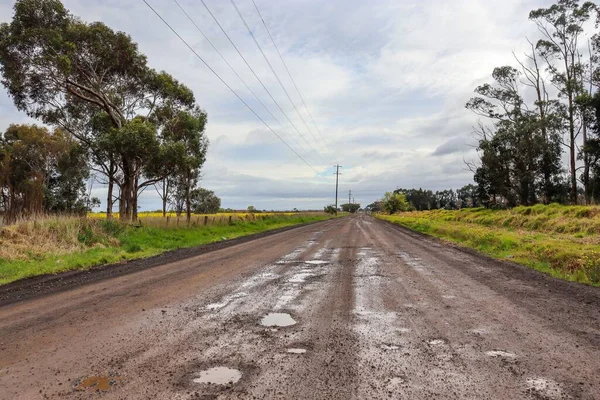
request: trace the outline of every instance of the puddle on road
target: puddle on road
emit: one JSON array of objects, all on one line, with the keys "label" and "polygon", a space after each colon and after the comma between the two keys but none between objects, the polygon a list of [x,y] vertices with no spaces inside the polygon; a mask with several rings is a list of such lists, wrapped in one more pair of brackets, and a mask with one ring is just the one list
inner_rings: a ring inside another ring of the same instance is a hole
[{"label": "puddle on road", "polygon": [[98,391],[105,392],[110,390],[117,382],[121,380],[121,376],[91,376],[87,377],[75,382],[74,389],[78,391]]},{"label": "puddle on road", "polygon": [[494,350],[490,351],[487,351],[486,354],[487,355],[491,357],[513,358],[516,358],[516,354],[509,352],[498,350]]},{"label": "puddle on road", "polygon": [[292,318],[290,314],[286,313],[269,313],[261,319],[260,324],[264,326],[271,327],[273,326],[284,327],[290,326],[296,324],[296,321]]},{"label": "puddle on road", "polygon": [[406,328],[399,328],[396,330],[400,333],[406,333],[410,332],[410,329]]},{"label": "puddle on road", "polygon": [[329,262],[330,261],[320,260],[309,260],[304,262],[304,263],[314,265],[319,265],[328,264]]},{"label": "puddle on road", "polygon": [[454,299],[457,297],[453,295],[443,295],[442,298],[447,299]]},{"label": "puddle on road", "polygon": [[400,347],[396,345],[390,344],[383,344],[379,347],[381,347],[381,349],[388,351],[394,351],[399,349]]},{"label": "puddle on road", "polygon": [[233,384],[237,382],[242,378],[242,374],[239,370],[226,367],[214,367],[207,370],[201,371],[198,378],[193,379],[193,382],[198,383],[214,384],[223,385]]},{"label": "puddle on road", "polygon": [[302,348],[290,348],[286,350],[288,351],[286,352],[296,354],[302,354],[306,353],[307,350]]}]

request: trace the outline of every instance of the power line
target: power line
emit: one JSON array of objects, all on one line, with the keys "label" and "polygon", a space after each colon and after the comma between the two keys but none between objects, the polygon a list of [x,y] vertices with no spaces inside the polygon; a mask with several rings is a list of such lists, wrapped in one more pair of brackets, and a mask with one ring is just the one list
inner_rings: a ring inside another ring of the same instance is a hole
[{"label": "power line", "polygon": [[[295,144],[304,151],[307,153],[304,155],[309,155],[310,149],[308,153],[306,151],[301,143],[297,141],[295,137],[289,133],[283,125],[273,114],[256,94],[249,86],[246,82],[237,72],[203,31],[195,22],[177,0],[173,0],[179,8],[200,33],[203,37],[211,46],[236,76],[244,85],[247,89],[261,105],[266,111],[280,126],[283,131],[290,137],[291,137]],[[313,162],[318,161],[311,157]]]},{"label": "power line", "polygon": [[309,110],[305,101],[287,65],[284,60],[280,51],[260,11],[255,1],[256,0],[252,0],[252,1],[265,29],[267,32],[270,38],[289,77],[292,82],[295,89],[316,129],[320,136],[325,149],[330,156],[334,156],[329,150],[323,135],[316,122]]},{"label": "power line", "polygon": [[270,126],[264,119],[260,117],[248,103],[234,90],[224,81],[221,77],[185,40],[146,0],[143,0],[146,5],[151,9],[172,32],[184,43],[205,66],[228,88],[250,111],[295,154],[318,175],[318,171],[299,154],[274,130]]},{"label": "power line", "polygon": [[255,37],[253,33],[239,9],[236,4],[234,0],[230,0],[231,3],[237,11],[238,15],[242,21],[259,50],[279,84],[293,107],[298,115],[310,134],[315,140],[318,145],[318,139],[317,139],[301,114],[298,109],[281,80],[268,59],[262,48]]},{"label": "power line", "polygon": [[325,160],[319,152],[308,142],[304,136],[298,129],[285,112],[259,77],[238,48],[233,41],[227,32],[223,27],[207,5],[205,1],[201,0],[202,3],[215,22],[219,27],[236,51],[240,56],[246,65],[251,71],[255,77],[259,82],[265,91],[297,133],[299,134],[306,144],[320,156],[324,160]]}]

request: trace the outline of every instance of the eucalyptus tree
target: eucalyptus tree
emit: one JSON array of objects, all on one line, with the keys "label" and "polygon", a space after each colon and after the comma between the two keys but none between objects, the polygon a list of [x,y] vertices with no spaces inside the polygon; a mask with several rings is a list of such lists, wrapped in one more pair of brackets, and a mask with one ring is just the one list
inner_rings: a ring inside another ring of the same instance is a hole
[{"label": "eucalyptus tree", "polygon": [[[160,135],[170,116],[174,118],[183,113],[195,113],[197,108],[192,91],[165,72],[158,72],[148,67],[146,57],[139,51],[136,43],[126,33],[114,31],[101,22],[86,23],[71,15],[59,0],[17,0],[13,20],[0,26],[0,68],[4,84],[18,109],[48,124],[60,127],[78,139],[89,151],[98,171],[106,176],[108,186],[107,213],[112,214],[113,186],[120,188],[119,203],[120,218],[124,220],[136,219],[137,198],[140,191],[171,173],[161,165],[163,161],[174,169],[176,164],[172,156],[184,157],[183,152],[175,153],[171,142]],[[201,165],[204,161],[203,156],[198,159]]]},{"label": "eucalyptus tree", "polygon": [[[524,101],[521,92],[521,72],[509,66],[495,68],[492,74],[495,83],[481,85],[474,90],[479,96],[473,98],[467,103],[466,107],[481,116],[488,118],[492,124],[492,128],[482,128],[478,149],[481,155],[481,165],[475,172],[475,181],[480,187],[479,192],[482,202],[492,206],[499,196],[509,206],[520,204],[532,204],[537,202],[540,192],[550,193],[546,184],[555,175],[560,173],[560,169],[551,169],[548,165],[560,165],[560,148],[557,143],[558,137],[550,134],[549,115],[554,113],[545,112],[543,121],[540,113],[532,111]],[[548,104],[542,104],[542,110],[548,109]]]},{"label": "eucalyptus tree", "polygon": [[[559,0],[548,8],[540,8],[530,12],[529,18],[535,22],[542,37],[536,44],[536,48],[540,55],[546,62],[548,71],[551,75],[551,81],[558,90],[561,97],[566,100],[566,109],[568,124],[568,139],[566,143],[569,153],[569,160],[571,188],[571,202],[575,203],[577,199],[576,151],[579,132],[583,132],[583,147],[586,148],[587,136],[587,125],[585,116],[577,106],[575,98],[585,92],[583,77],[585,67],[581,60],[580,50],[581,40],[584,34],[583,25],[589,20],[596,9],[596,5],[590,1],[580,4],[578,0]],[[588,157],[584,155],[584,175],[589,174]],[[588,177],[584,177],[584,183],[588,181]]]},{"label": "eucalyptus tree", "polygon": [[0,194],[3,206],[3,218],[6,223],[14,222],[17,218],[50,211],[73,212],[82,212],[87,210],[90,204],[85,192],[85,180],[88,176],[85,153],[79,145],[68,134],[58,129],[52,131],[46,128],[33,125],[10,125],[6,131],[0,135]]}]

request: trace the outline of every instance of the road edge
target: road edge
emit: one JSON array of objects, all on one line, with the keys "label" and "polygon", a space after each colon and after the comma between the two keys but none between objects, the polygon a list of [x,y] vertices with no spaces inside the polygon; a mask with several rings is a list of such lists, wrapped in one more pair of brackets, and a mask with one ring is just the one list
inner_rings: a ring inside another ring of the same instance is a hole
[{"label": "road edge", "polygon": [[441,245],[479,258],[505,269],[506,269],[519,275],[506,274],[518,279],[529,278],[547,286],[551,285],[555,287],[560,286],[562,290],[568,289],[575,297],[581,298],[586,295],[590,295],[596,298],[595,303],[600,306],[600,287],[593,286],[583,283],[558,278],[528,266],[511,261],[495,258],[487,255],[475,249],[468,247],[434,236],[421,232],[413,230],[407,227],[382,219],[371,217],[376,221],[390,226],[397,230],[413,237],[426,239]]},{"label": "road edge", "polygon": [[103,264],[84,269],[80,269],[50,274],[44,274],[18,280],[0,286],[0,307],[57,293],[78,287],[137,272],[219,250],[307,226],[328,222],[336,218],[329,218],[324,220],[298,224],[264,231],[231,239],[222,240],[198,246],[166,251],[151,257],[128,260],[118,263]]}]

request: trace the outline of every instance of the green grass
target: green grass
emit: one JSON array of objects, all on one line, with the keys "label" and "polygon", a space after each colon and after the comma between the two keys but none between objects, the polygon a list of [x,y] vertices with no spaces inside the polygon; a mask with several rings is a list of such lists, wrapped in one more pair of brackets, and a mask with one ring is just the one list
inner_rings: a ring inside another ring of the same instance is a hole
[{"label": "green grass", "polygon": [[233,219],[231,226],[227,223],[212,225],[193,224],[189,227],[185,226],[137,226],[125,225],[113,220],[96,220],[70,217],[62,218],[56,217],[38,221],[31,221],[17,225],[5,227],[0,230],[0,285],[29,277],[78,269],[86,269],[93,266],[153,256],[171,250],[195,246],[238,237],[289,226],[331,218],[323,214],[297,214],[295,215],[269,215],[244,219]]},{"label": "green grass", "polygon": [[518,207],[512,210],[466,209],[456,211],[442,210],[403,213],[395,215],[377,215],[377,217],[397,224],[477,250],[491,257],[513,261],[536,269],[562,279],[600,286],[600,207],[563,206],[557,205],[538,205],[531,207]]}]

